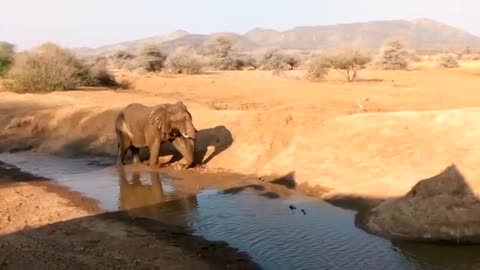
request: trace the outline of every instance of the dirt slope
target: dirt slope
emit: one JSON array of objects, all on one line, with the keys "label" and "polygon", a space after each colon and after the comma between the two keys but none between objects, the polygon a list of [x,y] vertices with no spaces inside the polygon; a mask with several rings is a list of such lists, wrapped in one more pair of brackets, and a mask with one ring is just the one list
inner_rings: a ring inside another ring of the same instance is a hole
[{"label": "dirt slope", "polygon": [[333,76],[326,82],[316,83],[275,77],[263,72],[234,72],[196,76],[152,76],[138,77],[122,74],[136,83],[137,88],[119,93],[108,90],[100,91],[76,91],[43,95],[19,95],[2,92],[0,104],[0,125],[5,127],[1,133],[3,149],[30,149],[51,153],[73,154],[82,152],[114,154],[116,147],[113,129],[113,119],[120,108],[131,102],[150,104],[183,100],[192,112],[195,125],[200,130],[198,156],[208,161],[205,165],[208,170],[224,169],[242,173],[254,173],[261,176],[292,174],[297,184],[307,184],[322,191],[323,196],[332,197],[346,195],[379,198],[403,195],[419,180],[436,174],[452,163],[456,163],[472,182],[477,176],[475,154],[478,147],[477,140],[480,130],[475,121],[480,113],[478,109],[462,109],[480,104],[478,71],[473,67],[452,70],[427,69],[408,72],[379,72],[367,71],[361,74],[364,81],[350,84],[343,83]]}]

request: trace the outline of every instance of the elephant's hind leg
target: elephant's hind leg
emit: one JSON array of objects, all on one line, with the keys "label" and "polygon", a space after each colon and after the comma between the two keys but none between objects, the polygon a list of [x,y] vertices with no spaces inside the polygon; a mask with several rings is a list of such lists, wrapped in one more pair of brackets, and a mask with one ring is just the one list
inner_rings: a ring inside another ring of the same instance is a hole
[{"label": "elephant's hind leg", "polygon": [[118,151],[117,160],[117,164],[122,165],[124,165],[125,155],[126,157],[127,152],[130,148],[132,146],[130,140],[124,136],[119,136],[118,145]]}]

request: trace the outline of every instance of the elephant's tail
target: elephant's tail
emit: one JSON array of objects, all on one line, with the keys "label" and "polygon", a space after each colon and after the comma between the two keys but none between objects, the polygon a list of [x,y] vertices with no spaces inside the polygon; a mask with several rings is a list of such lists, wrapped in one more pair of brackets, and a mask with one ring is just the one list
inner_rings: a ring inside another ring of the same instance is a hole
[{"label": "elephant's tail", "polygon": [[125,117],[123,113],[120,113],[116,119],[115,124],[115,130],[119,139],[120,138],[123,136],[126,136],[131,139],[132,137],[133,139],[133,135],[131,131],[125,121]]}]

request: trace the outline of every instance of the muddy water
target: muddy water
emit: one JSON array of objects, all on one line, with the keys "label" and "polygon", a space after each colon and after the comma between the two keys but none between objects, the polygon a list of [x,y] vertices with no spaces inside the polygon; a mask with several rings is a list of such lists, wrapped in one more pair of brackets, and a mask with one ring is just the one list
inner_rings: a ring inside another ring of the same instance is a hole
[{"label": "muddy water", "polygon": [[246,252],[265,269],[457,269],[480,269],[480,248],[472,246],[468,247],[409,244],[394,244],[387,240],[367,234],[353,226],[354,212],[335,207],[324,202],[293,193],[280,195],[261,185],[241,186],[227,190],[215,188],[215,184],[201,187],[196,195],[192,195],[184,186],[196,184],[195,182],[162,173],[117,170],[110,159],[65,159],[28,153],[0,154],[0,160],[18,167],[26,171],[54,179],[63,185],[98,200],[101,207],[112,211],[122,209],[133,215],[145,217],[190,228],[193,232],[210,240],[222,240],[239,249]]}]

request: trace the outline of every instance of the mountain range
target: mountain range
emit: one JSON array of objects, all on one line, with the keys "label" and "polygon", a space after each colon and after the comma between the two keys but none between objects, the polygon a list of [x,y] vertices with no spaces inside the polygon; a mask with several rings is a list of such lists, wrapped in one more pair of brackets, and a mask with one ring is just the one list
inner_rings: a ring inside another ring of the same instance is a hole
[{"label": "mountain range", "polygon": [[468,47],[475,48],[480,48],[480,38],[472,34],[457,28],[431,19],[423,18],[412,20],[400,20],[376,21],[320,26],[300,26],[284,31],[260,28],[255,28],[243,34],[228,32],[221,32],[210,34],[193,34],[181,29],[166,35],[161,35],[107,45],[97,48],[76,48],[77,52],[84,54],[101,54],[116,50],[123,50],[134,52],[144,43],[155,43],[165,52],[169,52],[180,46],[189,46],[195,48],[201,47],[208,40],[218,35],[229,36],[234,42],[234,47],[241,51],[255,51],[270,48],[275,48],[287,50],[326,50],[342,48],[350,48],[375,49],[381,47],[384,42],[389,39],[400,39],[407,43],[409,47],[419,50],[435,50],[460,49]]}]

